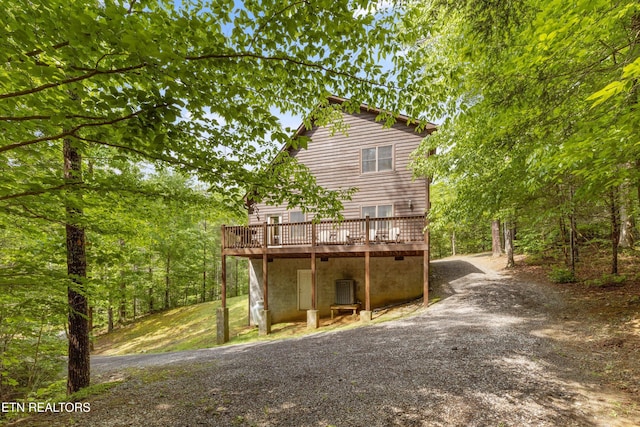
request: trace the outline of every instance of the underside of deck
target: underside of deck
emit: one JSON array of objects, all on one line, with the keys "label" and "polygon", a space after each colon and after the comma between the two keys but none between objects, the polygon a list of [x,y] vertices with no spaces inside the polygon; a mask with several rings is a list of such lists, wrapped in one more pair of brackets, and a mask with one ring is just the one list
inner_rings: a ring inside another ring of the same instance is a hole
[{"label": "underside of deck", "polygon": [[269,296],[269,262],[277,258],[309,258],[309,269],[311,273],[311,308],[308,312],[309,318],[317,318],[317,300],[316,267],[318,260],[322,261],[328,258],[347,257],[363,257],[364,283],[364,303],[363,318],[370,318],[371,308],[371,258],[380,257],[422,257],[423,285],[424,304],[428,305],[429,265],[429,234],[426,227],[426,215],[419,216],[351,219],[339,221],[328,221],[274,224],[263,223],[258,225],[238,226],[222,226],[222,311],[226,310],[226,256],[235,256],[262,260],[262,293],[264,322],[259,325],[261,333],[270,333]]},{"label": "underside of deck", "polygon": [[381,244],[359,245],[355,246],[347,245],[322,245],[313,247],[307,246],[273,247],[273,246],[262,248],[230,248],[223,250],[223,255],[245,257],[254,259],[260,258],[266,253],[269,258],[309,258],[314,254],[319,257],[364,257],[367,252],[371,257],[392,256],[420,256],[429,247],[424,243],[413,243],[411,244]]}]

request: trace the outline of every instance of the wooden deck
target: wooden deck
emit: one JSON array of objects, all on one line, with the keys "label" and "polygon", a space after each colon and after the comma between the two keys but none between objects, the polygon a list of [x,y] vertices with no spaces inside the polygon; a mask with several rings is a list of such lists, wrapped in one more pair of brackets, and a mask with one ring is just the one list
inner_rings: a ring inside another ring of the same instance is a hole
[{"label": "wooden deck", "polygon": [[[329,221],[271,224],[265,223],[257,225],[239,226],[222,226],[221,310],[226,310],[226,256],[236,256],[262,259],[262,298],[264,302],[264,312],[269,310],[268,266],[270,259],[292,257],[310,259],[311,281],[311,310],[317,310],[316,281],[316,264],[318,259],[342,256],[363,257],[365,301],[362,308],[369,314],[371,313],[371,277],[370,261],[373,256],[422,256],[423,264],[423,284],[425,305],[428,304],[429,264],[429,235],[426,231],[426,215],[397,217],[348,219],[341,221]],[[270,323],[266,322],[265,333],[269,333]]]},{"label": "wooden deck", "polygon": [[329,221],[254,225],[242,226],[222,226],[222,249],[223,255],[257,258],[267,254],[273,257],[309,257],[313,254],[320,256],[363,256],[367,253],[371,256],[388,256],[421,255],[425,249],[426,241],[424,231],[426,220],[424,215],[398,217],[349,219],[341,221]]}]

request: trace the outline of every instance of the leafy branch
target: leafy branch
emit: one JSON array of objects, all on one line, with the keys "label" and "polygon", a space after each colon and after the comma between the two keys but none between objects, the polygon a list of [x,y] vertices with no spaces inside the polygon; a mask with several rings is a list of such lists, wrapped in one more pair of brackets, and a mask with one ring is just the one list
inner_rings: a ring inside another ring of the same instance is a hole
[{"label": "leafy branch", "polygon": [[[360,82],[382,87],[387,87],[391,89],[398,89],[392,85],[387,85],[371,80],[363,78],[351,73],[334,69],[315,62],[307,61],[287,56],[271,56],[248,52],[241,52],[239,53],[216,53],[193,56],[186,56],[184,61],[199,61],[209,59],[224,59],[247,58],[268,61],[287,62],[302,66],[307,68],[320,70],[329,74],[343,76]],[[0,100],[19,97],[34,94],[45,90],[78,82],[102,75],[124,74],[132,71],[136,71],[148,67],[150,63],[144,62],[140,64],[108,70],[104,70],[94,69],[84,74],[54,82],[47,83],[39,86],[23,90],[0,94]]]},{"label": "leafy branch", "polygon": [[[54,118],[53,116],[49,115],[34,115],[30,116],[0,116],[0,121],[13,122],[20,122],[38,120],[50,120]],[[67,115],[62,117],[65,119],[75,119],[98,120],[105,120],[105,117],[92,116],[78,115]]]},{"label": "leafy branch", "polygon": [[256,41],[258,36],[267,25],[271,22],[277,17],[281,15],[288,10],[302,4],[310,5],[309,1],[305,0],[301,0],[290,4],[275,12],[270,16],[255,30],[254,35],[252,39],[249,43],[249,46],[252,47]]},{"label": "leafy branch", "polygon": [[[106,120],[101,122],[91,123],[82,123],[70,129],[55,135],[47,136],[19,142],[0,147],[0,153],[24,146],[32,145],[37,143],[56,140],[71,136],[77,136],[76,133],[80,130],[84,128],[106,126],[111,125],[134,118],[144,113],[149,111],[149,109],[142,109],[133,113],[110,120]],[[155,109],[167,107],[169,104],[158,104],[150,109]]]},{"label": "leafy branch", "polygon": [[73,183],[67,183],[52,187],[43,188],[35,190],[26,191],[21,193],[12,194],[8,195],[0,196],[0,201],[10,200],[13,199],[31,196],[35,196],[51,192],[64,190],[73,186],[77,187],[83,184],[81,182],[77,182]]}]

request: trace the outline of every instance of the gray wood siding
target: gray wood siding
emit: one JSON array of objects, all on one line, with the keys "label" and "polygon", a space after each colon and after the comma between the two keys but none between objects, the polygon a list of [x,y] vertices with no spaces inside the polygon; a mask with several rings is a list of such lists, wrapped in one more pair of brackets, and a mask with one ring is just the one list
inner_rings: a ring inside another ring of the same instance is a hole
[{"label": "gray wood siding", "polygon": [[[424,136],[415,133],[413,127],[400,122],[388,129],[381,123],[375,122],[375,114],[363,112],[358,114],[344,114],[344,122],[349,126],[345,134],[338,132],[331,136],[331,127],[315,127],[303,134],[311,138],[307,149],[292,153],[299,161],[309,167],[320,185],[329,189],[344,189],[352,187],[358,188],[351,201],[345,201],[343,215],[347,218],[360,218],[362,206],[385,205],[393,205],[393,216],[423,214],[426,209],[426,181],[422,179],[412,180],[412,171],[408,168],[410,155],[418,146]],[[361,173],[361,149],[374,146],[393,145],[393,170],[389,171]],[[251,214],[249,221],[253,224],[263,222],[269,215],[282,215],[282,222],[289,222],[289,217],[285,206],[268,206],[262,203],[258,205],[260,220]],[[413,209],[409,209],[409,200],[412,200]]]}]

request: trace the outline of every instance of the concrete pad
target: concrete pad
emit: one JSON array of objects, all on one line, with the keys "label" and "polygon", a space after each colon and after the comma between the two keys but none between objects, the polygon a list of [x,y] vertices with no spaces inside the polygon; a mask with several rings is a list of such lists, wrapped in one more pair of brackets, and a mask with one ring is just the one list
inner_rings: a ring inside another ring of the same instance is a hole
[{"label": "concrete pad", "polygon": [[358,313],[360,313],[360,320],[363,322],[370,322],[372,319],[372,311],[362,310]]}]

